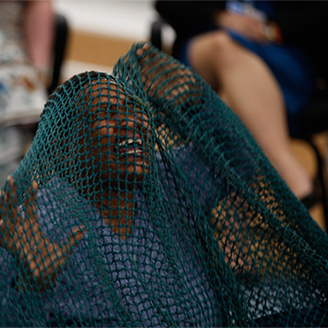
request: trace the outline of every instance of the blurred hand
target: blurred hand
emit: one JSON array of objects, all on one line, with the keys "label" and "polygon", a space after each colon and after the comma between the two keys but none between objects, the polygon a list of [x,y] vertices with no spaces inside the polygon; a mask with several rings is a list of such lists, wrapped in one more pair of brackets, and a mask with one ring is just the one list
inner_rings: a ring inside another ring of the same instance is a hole
[{"label": "blurred hand", "polygon": [[19,208],[16,186],[13,178],[8,177],[8,181],[1,193],[0,198],[0,246],[5,248],[13,255],[17,262],[20,272],[15,288],[22,292],[33,290],[43,291],[50,287],[64,267],[66,263],[67,259],[73,248],[83,237],[83,228],[79,227],[73,230],[73,234],[68,237],[62,245],[50,241],[44,234],[40,225],[38,218],[36,202],[36,193],[39,185],[34,181],[28,191],[23,205],[24,213],[24,217]]},{"label": "blurred hand", "polygon": [[196,80],[193,73],[189,68],[185,67],[171,57],[162,52],[158,52],[154,47],[146,43],[145,45],[140,44],[136,52],[138,62],[140,66],[144,88],[147,94],[151,100],[158,100],[165,99],[165,101],[170,101],[175,100],[180,102],[188,97],[192,97],[192,89],[195,89],[199,92],[195,86]]},{"label": "blurred hand", "polygon": [[239,34],[240,35],[253,41],[261,43],[268,43],[273,41],[273,39],[270,40],[268,32],[269,32],[268,27],[263,21],[253,17],[246,15],[230,13],[226,11],[221,11],[223,12],[218,13],[216,17],[216,24],[223,28],[228,29]]}]

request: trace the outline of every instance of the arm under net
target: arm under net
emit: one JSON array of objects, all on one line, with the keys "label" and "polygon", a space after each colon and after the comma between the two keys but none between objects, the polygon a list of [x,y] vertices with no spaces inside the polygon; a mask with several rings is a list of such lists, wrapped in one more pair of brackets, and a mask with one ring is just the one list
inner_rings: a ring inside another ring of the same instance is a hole
[{"label": "arm under net", "polygon": [[[255,317],[271,314],[271,308],[257,310],[259,304],[269,299],[272,304],[278,304],[275,311],[283,311],[286,300],[285,291],[288,285],[291,295],[302,294],[299,298],[292,296],[289,301],[292,307],[302,308],[309,306],[308,299],[319,302],[312,290],[317,283],[321,286],[326,285],[326,270],[327,248],[321,246],[327,243],[327,237],[302,206],[279,176],[245,127],[238,118],[219,98],[202,79],[189,68],[155,48],[148,45],[139,44],[134,46],[128,54],[119,61],[116,70],[120,77],[136,87],[140,97],[150,102],[159,128],[159,136],[170,136],[159,143],[164,153],[179,145],[192,145],[207,164],[214,167],[214,171],[226,180],[229,186],[227,195],[218,201],[209,219],[213,226],[215,236],[225,257],[236,277],[245,301]],[[317,295],[320,299],[324,299],[324,288]]]},{"label": "arm under net", "polygon": [[[296,232],[314,249],[318,249],[318,253],[328,259],[328,249],[321,247],[317,241],[323,240],[327,243],[328,239],[319,226],[314,224],[312,219],[306,210],[298,201],[274,169],[243,123],[204,81],[200,76],[184,65],[163,52],[148,44],[135,44],[127,54],[119,60],[113,72],[136,89],[136,93],[146,102],[150,101],[161,135],[167,135],[168,131],[173,131],[169,139],[175,141],[170,143],[166,140],[170,147],[183,143],[191,143],[205,158],[207,162],[212,164],[220,175],[226,179],[233,190],[238,191],[239,196],[248,202],[248,206],[252,207],[251,213],[259,214],[275,229],[282,229],[287,235],[287,239],[293,239],[292,235]],[[310,237],[308,225],[312,225]]]}]

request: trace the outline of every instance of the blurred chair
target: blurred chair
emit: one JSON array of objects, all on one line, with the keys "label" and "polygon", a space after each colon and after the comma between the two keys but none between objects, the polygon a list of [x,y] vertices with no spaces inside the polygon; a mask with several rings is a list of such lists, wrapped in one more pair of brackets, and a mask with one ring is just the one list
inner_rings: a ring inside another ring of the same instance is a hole
[{"label": "blurred chair", "polygon": [[319,91],[312,101],[311,104],[304,108],[297,118],[296,124],[297,122],[298,133],[290,136],[293,138],[298,139],[306,142],[313,150],[315,154],[317,169],[316,178],[320,186],[321,196],[321,201],[323,209],[326,231],[328,232],[328,195],[326,183],[327,183],[327,160],[320,150],[315,141],[315,136],[320,133],[328,131],[328,89]]},{"label": "blurred chair", "polygon": [[56,13],[55,26],[54,52],[53,66],[51,86],[50,84],[48,91],[49,94],[59,85],[62,67],[62,64],[64,59],[65,53],[67,46],[67,42],[69,34],[69,27],[68,22],[65,16]]},{"label": "blurred chair", "polygon": [[163,44],[162,39],[162,31],[163,27],[167,24],[162,18],[158,18],[155,22],[154,20],[151,24],[150,37],[150,39],[151,43],[158,48],[161,49],[163,48],[162,45]]},{"label": "blurred chair", "polygon": [[[321,198],[320,200],[322,204],[326,231],[328,231],[328,193],[326,185],[327,178],[326,175],[327,174],[326,170],[327,164],[326,159],[318,147],[315,142],[315,135],[328,130],[328,89],[319,91],[310,105],[305,108],[298,117],[296,122],[298,130],[297,134],[290,136],[293,138],[306,142],[313,150],[315,154],[317,170],[316,171],[316,180],[319,184],[321,194]],[[163,28],[168,24],[164,19],[159,17],[159,18],[151,23],[150,32],[150,42],[159,49],[163,50]]]}]

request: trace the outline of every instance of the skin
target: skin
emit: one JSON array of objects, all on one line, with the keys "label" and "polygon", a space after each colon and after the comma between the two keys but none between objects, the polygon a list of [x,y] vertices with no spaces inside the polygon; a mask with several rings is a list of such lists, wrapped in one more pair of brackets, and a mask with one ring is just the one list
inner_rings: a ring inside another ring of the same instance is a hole
[{"label": "skin", "polygon": [[[104,79],[101,84],[103,88],[99,93],[98,84],[93,84],[91,94],[92,98],[90,111],[80,115],[77,152],[74,158],[85,164],[79,167],[80,181],[87,181],[87,177],[93,177],[93,183],[89,186],[81,184],[79,192],[85,195],[93,195],[91,203],[99,212],[104,221],[114,232],[124,239],[131,233],[133,207],[135,203],[134,198],[134,190],[137,183],[142,183],[145,175],[149,174],[149,164],[148,149],[150,133],[149,118],[139,107],[133,108],[132,100],[125,94],[121,93],[118,100],[117,96],[118,86],[111,80],[110,92],[107,87],[108,81]],[[0,246],[8,250],[23,268],[21,276],[17,279],[15,288],[24,293],[31,289],[35,291],[44,291],[49,288],[66,265],[67,260],[77,243],[82,240],[84,233],[84,227],[77,227],[62,244],[54,243],[45,236],[39,223],[36,201],[37,183],[33,181],[23,205],[26,220],[24,219],[18,205],[17,191],[15,181],[9,176],[6,186],[0,197],[0,207],[2,215],[0,219]],[[138,140],[143,144],[117,145],[129,139]],[[90,119],[85,120],[85,115],[92,114]],[[83,100],[90,100],[90,92],[87,96]],[[88,159],[93,158],[92,164]],[[97,109],[100,101],[100,110]]]},{"label": "skin", "polygon": [[54,39],[55,25],[55,18],[52,1],[48,0],[49,1],[28,1],[24,2],[25,9],[24,14],[23,27],[25,36],[27,52],[32,63],[39,73],[41,81],[47,87],[50,82],[49,78],[51,63],[53,58],[52,57]]},{"label": "skin", "polygon": [[[217,25],[222,27],[233,31],[239,34],[256,42],[263,43],[269,43],[278,40],[279,33],[278,28],[272,21],[267,23],[262,20],[261,19],[246,15],[242,15],[234,13],[230,13],[224,10],[219,12],[215,16],[215,21]],[[269,29],[270,33],[270,37],[265,31]]]},{"label": "skin", "polygon": [[24,204],[25,220],[23,219],[22,214],[18,206],[16,185],[14,179],[8,176],[7,191],[2,191],[0,199],[0,207],[2,214],[0,221],[0,229],[1,233],[0,246],[10,251],[19,264],[23,266],[22,270],[25,274],[24,279],[17,281],[15,288],[23,292],[29,291],[31,286],[37,286],[37,290],[42,291],[46,290],[55,279],[56,275],[61,272],[66,261],[67,256],[72,252],[74,245],[84,237],[81,228],[74,229],[72,234],[61,245],[51,242],[44,234],[39,224],[35,199],[38,187],[36,181],[33,182],[31,187],[28,191]]},{"label": "skin", "polygon": [[[131,232],[134,191],[136,183],[142,183],[145,176],[149,174],[149,157],[148,150],[150,134],[149,117],[139,108],[134,109],[130,99],[127,100],[121,89],[119,98],[117,98],[117,85],[111,85],[110,91],[106,88],[101,89],[101,97],[97,99],[98,91],[98,85],[93,85],[92,99],[92,105],[98,105],[99,100],[102,103],[100,113],[95,106],[91,107],[92,116],[86,127],[82,122],[79,129],[80,147],[78,156],[81,163],[87,163],[92,155],[95,168],[84,166],[81,175],[82,181],[87,181],[87,177],[93,177],[95,182],[87,186],[81,186],[84,195],[90,194],[94,197],[90,200],[93,206],[102,210],[101,214],[106,224],[117,234],[125,238]],[[129,139],[137,140],[143,144],[137,146],[135,152],[134,143],[131,147],[119,146],[119,143]],[[107,86],[107,81],[103,80],[102,88]],[[110,103],[109,117],[107,120],[108,112],[108,103]],[[91,131],[90,138],[86,131]]]},{"label": "skin", "polygon": [[[194,104],[198,103],[199,90],[203,86],[195,84],[197,83],[193,72],[187,68],[181,69],[180,64],[176,62],[171,62],[170,59],[165,58],[158,58],[156,52],[153,52],[149,44],[145,44],[136,50],[136,54],[138,57],[139,67],[141,71],[144,88],[149,98],[156,102],[158,101],[166,103],[173,102],[174,106],[178,106],[182,103],[188,100]],[[157,78],[161,75],[161,79]]]},{"label": "skin", "polygon": [[[189,48],[189,56],[190,64],[232,109],[245,124],[272,163],[295,195],[300,199],[310,194],[313,188],[311,177],[294,155],[292,150],[287,121],[285,104],[280,86],[271,71],[262,59],[233,40],[225,30],[218,30],[199,35],[192,39]],[[250,39],[260,43],[269,43],[274,41],[268,40],[263,33],[263,21],[251,17],[223,12],[216,16],[216,23],[223,27],[234,31]],[[272,34],[276,35],[278,33],[272,24]]]}]

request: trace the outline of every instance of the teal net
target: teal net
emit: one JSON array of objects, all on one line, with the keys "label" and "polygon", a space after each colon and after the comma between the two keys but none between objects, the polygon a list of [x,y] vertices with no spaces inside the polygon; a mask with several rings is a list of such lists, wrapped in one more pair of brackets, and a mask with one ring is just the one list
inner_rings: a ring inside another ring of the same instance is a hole
[{"label": "teal net", "polygon": [[328,326],[327,294],[328,290],[328,237],[312,219],[278,175],[242,123],[201,78],[190,69],[150,45],[137,44],[117,62],[112,75],[96,72],[86,72],[70,78],[51,95],[44,109],[34,141],[20,165],[3,187],[0,202],[0,326],[75,326],[208,326]]}]

